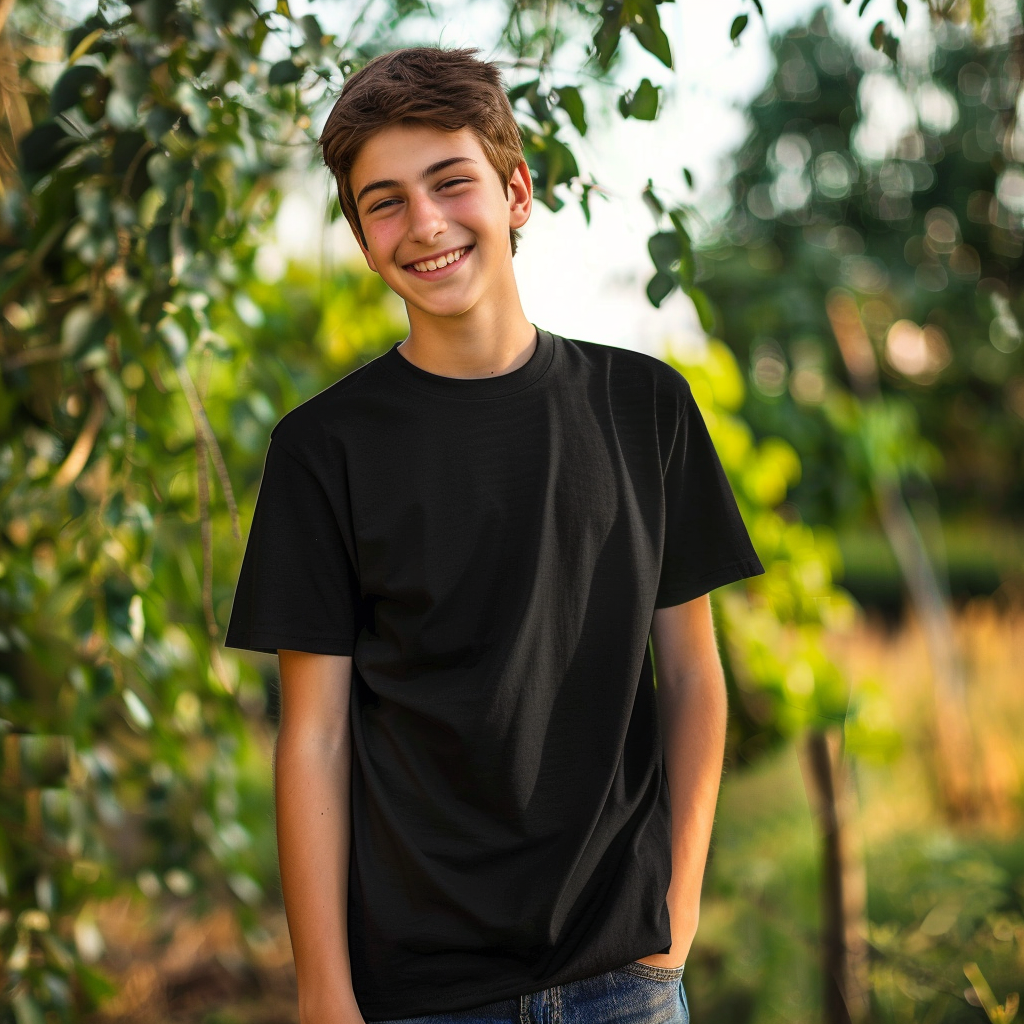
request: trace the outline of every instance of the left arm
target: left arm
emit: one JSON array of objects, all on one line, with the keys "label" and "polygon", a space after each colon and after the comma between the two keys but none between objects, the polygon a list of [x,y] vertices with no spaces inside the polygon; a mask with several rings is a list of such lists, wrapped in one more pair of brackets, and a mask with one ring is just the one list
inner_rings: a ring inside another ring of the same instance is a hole
[{"label": "left arm", "polygon": [[670,793],[672,828],[672,875],[667,897],[673,942],[669,953],[648,955],[641,962],[673,969],[686,961],[698,926],[702,882],[708,854],[723,765],[728,708],[725,681],[716,641],[709,597],[705,595],[683,604],[655,609],[651,633],[657,688],[657,700],[664,741],[664,755]]}]

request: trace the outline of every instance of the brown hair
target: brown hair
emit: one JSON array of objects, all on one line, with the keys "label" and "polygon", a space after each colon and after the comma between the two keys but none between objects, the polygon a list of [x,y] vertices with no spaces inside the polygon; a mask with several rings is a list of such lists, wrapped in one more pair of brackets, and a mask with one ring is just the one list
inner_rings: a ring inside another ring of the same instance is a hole
[{"label": "brown hair", "polygon": [[[318,141],[325,163],[335,176],[342,210],[351,227],[366,245],[350,182],[351,167],[364,143],[375,133],[396,123],[425,125],[453,132],[468,127],[474,132],[503,186],[507,186],[523,156],[521,134],[496,64],[474,58],[479,48],[443,49],[436,47],[407,47],[379,55],[347,78]],[[520,231],[510,228],[511,251],[514,256]]]}]

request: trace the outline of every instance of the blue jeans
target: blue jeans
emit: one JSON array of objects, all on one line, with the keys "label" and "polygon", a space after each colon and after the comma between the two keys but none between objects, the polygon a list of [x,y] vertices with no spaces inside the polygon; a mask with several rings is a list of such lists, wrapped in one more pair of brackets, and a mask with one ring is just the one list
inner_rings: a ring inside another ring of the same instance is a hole
[{"label": "blue jeans", "polygon": [[524,995],[487,1004],[474,1008],[382,1022],[378,1024],[690,1024],[690,1014],[682,976],[685,965],[671,969],[631,961],[622,967],[594,976]]}]

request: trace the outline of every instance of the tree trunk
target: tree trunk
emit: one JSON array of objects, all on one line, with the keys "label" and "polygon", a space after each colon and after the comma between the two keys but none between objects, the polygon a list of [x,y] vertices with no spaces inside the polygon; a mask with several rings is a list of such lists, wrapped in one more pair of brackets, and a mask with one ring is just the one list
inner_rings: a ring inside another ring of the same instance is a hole
[{"label": "tree trunk", "polygon": [[821,844],[823,1020],[826,1024],[859,1024],[868,1020],[870,1012],[866,902],[866,882],[862,848],[856,833],[856,795],[849,764],[843,754],[842,728],[832,727],[825,731],[814,729],[808,731],[801,753],[801,769]]},{"label": "tree trunk", "polygon": [[961,654],[956,643],[953,622],[944,588],[940,584],[910,512],[896,483],[876,484],[876,500],[882,525],[906,583],[913,608],[923,629],[933,671],[933,691],[935,740],[933,758],[940,800],[947,817],[954,821],[975,818],[979,813],[974,744],[970,729],[966,674]]},{"label": "tree trunk", "polygon": [[[933,673],[934,720],[935,740],[932,750],[940,802],[947,817],[953,821],[976,817],[979,811],[974,749],[968,712],[966,673],[953,629],[947,593],[949,584],[942,586],[903,495],[898,476],[889,477],[875,471],[872,484],[879,519],[907,587],[910,603],[923,629]],[[880,400],[878,361],[854,297],[841,289],[832,289],[826,301],[826,310],[855,394],[864,402]]]}]

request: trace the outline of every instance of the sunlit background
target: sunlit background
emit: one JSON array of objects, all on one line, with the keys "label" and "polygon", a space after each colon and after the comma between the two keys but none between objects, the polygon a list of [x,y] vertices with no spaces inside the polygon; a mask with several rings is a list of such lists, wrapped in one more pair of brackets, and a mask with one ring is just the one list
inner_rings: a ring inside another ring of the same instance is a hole
[{"label": "sunlit background", "polygon": [[[623,119],[609,109],[596,111],[590,131],[576,151],[584,175],[592,174],[607,192],[607,200],[595,199],[589,226],[578,206],[556,215],[538,202],[523,235],[516,273],[525,310],[532,321],[560,334],[659,354],[666,345],[699,346],[704,336],[686,296],[677,293],[658,311],[643,296],[650,265],[646,241],[655,225],[640,196],[648,179],[696,208],[709,225],[723,217],[731,201],[723,185],[731,151],[740,144],[747,128],[745,108],[764,87],[773,67],[768,37],[807,20],[818,5],[810,0],[782,0],[765,6],[765,20],[754,19],[738,47],[729,40],[729,27],[737,12],[732,6],[689,2],[665,4],[662,16],[675,53],[674,69],[665,68],[637,46],[626,47],[615,77],[624,84],[646,76],[666,90],[656,129],[641,121]],[[326,169],[313,167],[306,181],[295,186],[283,205],[261,266],[270,279],[288,257],[306,259],[316,251],[329,261],[361,258],[349,227],[342,221],[324,235],[323,213],[335,188]],[[484,58],[501,59],[495,45],[504,19],[501,4],[447,2],[432,5],[438,45],[479,47]],[[864,89],[870,124],[859,140],[867,155],[881,160],[916,114],[901,91],[868,82]],[[834,30],[880,71],[884,64],[871,50],[864,21],[853,6],[835,0],[829,6]],[[316,9],[325,28],[343,36],[359,9],[345,5],[327,7],[303,0],[291,5],[296,16]],[[929,49],[927,12],[922,4],[908,9],[905,44]],[[917,99],[924,116],[941,120],[949,111],[949,98],[927,91]],[[895,5],[883,0],[871,9],[875,17],[895,16]],[[683,166],[693,173],[693,189],[682,178]],[[560,63],[570,72],[574,61],[567,53]],[[525,75],[513,71],[506,74],[510,84]]]},{"label": "sunlit background", "polygon": [[[378,52],[409,43],[474,46],[501,63],[522,125],[537,198],[514,264],[527,317],[556,334],[642,350],[670,362],[688,377],[767,573],[712,595],[731,705],[725,771],[686,987],[695,1024],[1013,1021],[1024,985],[1024,210],[1024,41],[1018,8],[1005,0],[802,2],[711,4],[627,0],[664,28],[663,40],[623,26],[615,60],[585,62],[606,4],[551,2],[168,4],[103,2],[4,7],[0,70],[5,119],[0,127],[0,363],[0,1024],[154,1021],[226,1024],[297,1022],[295,979],[278,873],[271,766],[280,705],[276,657],[225,649],[222,642],[272,428],[282,415],[405,336],[405,309],[362,261],[314,145],[346,72]],[[579,199],[590,183],[588,225]]]}]

